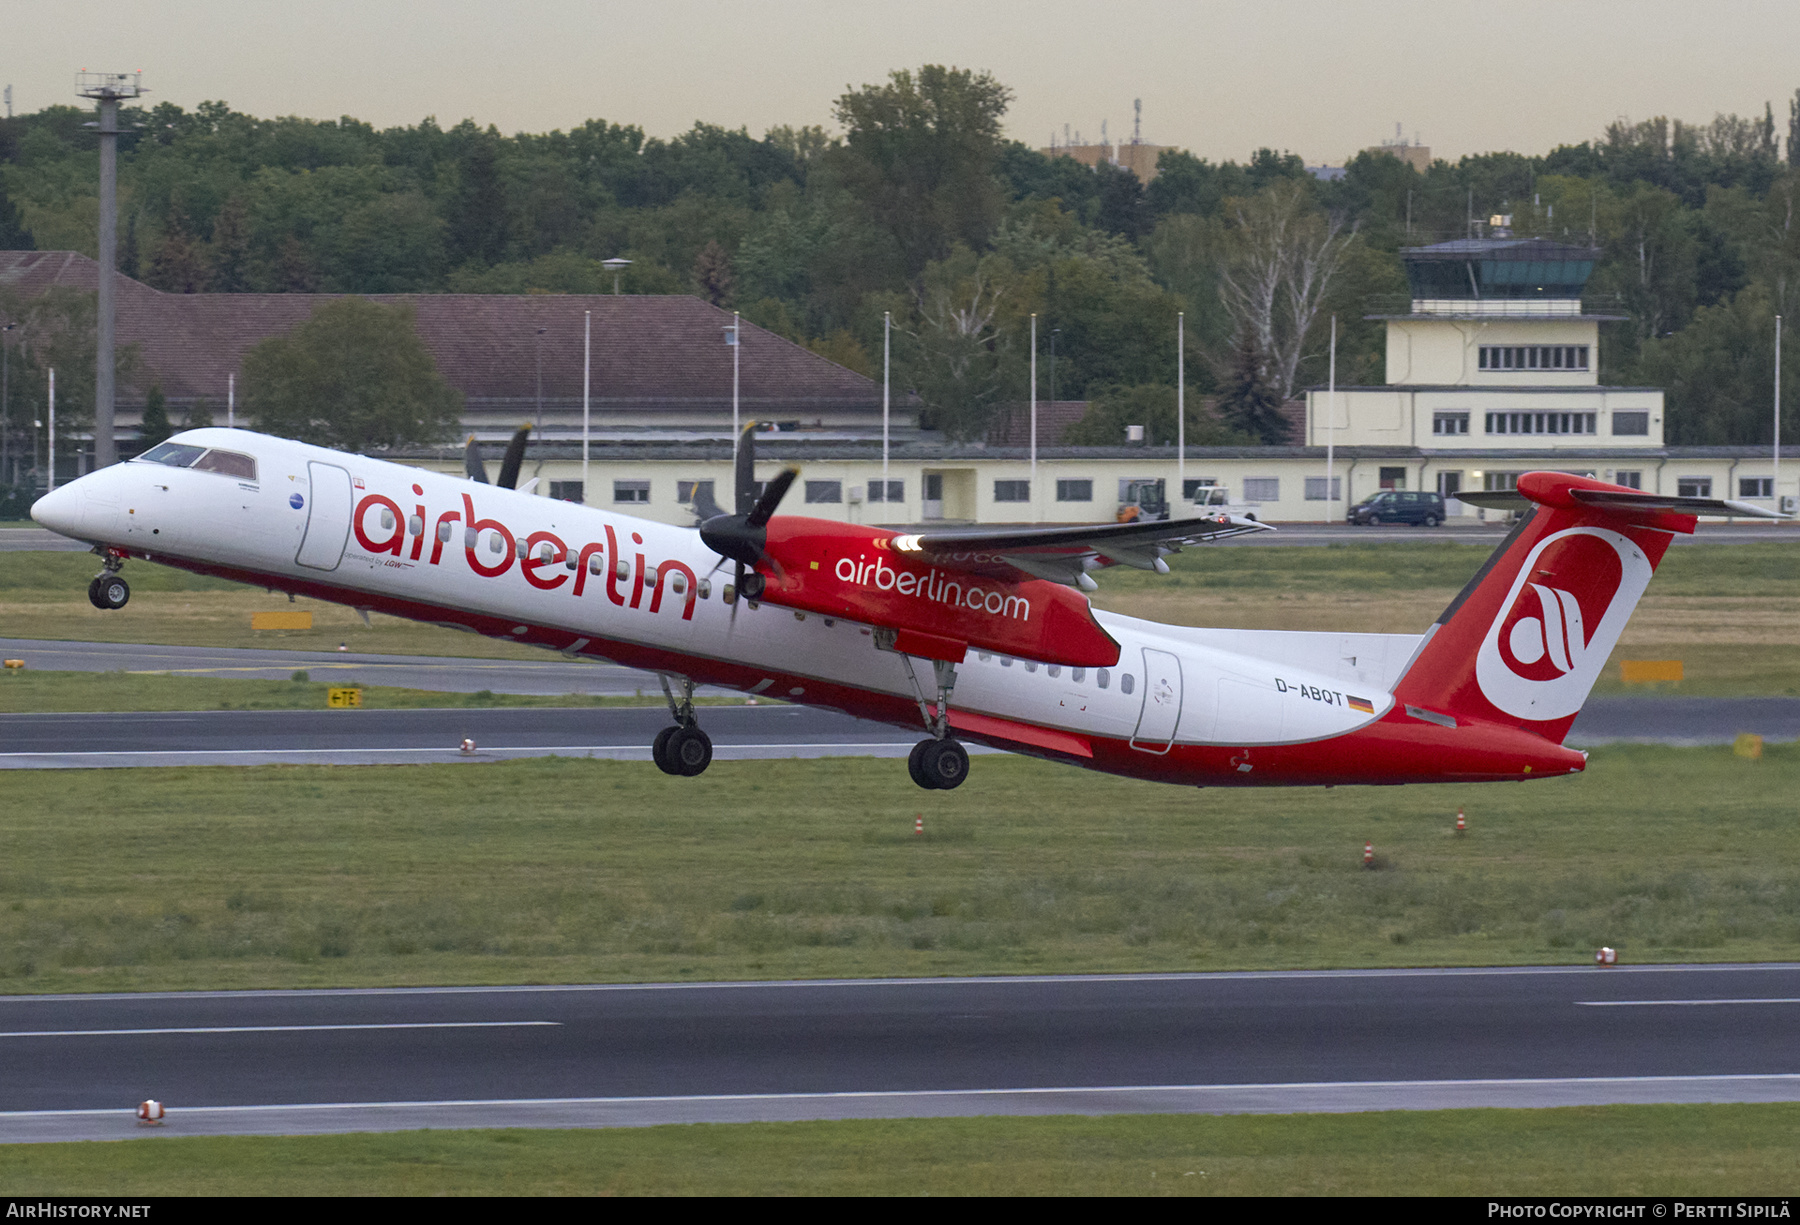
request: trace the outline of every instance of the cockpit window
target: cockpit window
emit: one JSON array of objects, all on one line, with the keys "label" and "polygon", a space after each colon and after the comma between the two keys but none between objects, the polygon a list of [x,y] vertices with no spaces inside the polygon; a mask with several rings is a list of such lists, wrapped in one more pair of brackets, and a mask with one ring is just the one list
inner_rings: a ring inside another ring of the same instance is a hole
[{"label": "cockpit window", "polygon": [[256,462],[250,455],[213,448],[191,466],[197,470],[212,471],[250,481],[256,481]]},{"label": "cockpit window", "polygon": [[173,467],[190,467],[204,454],[205,448],[173,442],[164,442],[154,447],[137,457],[139,460],[158,463]]}]

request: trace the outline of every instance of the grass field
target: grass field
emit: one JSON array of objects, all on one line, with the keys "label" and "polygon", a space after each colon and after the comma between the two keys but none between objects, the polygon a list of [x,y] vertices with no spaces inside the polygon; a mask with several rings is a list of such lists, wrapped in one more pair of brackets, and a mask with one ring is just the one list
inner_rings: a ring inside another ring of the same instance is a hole
[{"label": "grass field", "polygon": [[[897,762],[869,760],[718,762],[700,779],[670,780],[649,764],[559,759],[408,767],[12,771],[0,824],[0,992],[489,983],[1584,962],[1604,943],[1628,961],[1800,959],[1800,746],[1772,745],[1754,762],[1714,749],[1604,748],[1580,778],[1481,786],[1196,791],[1124,780],[1020,758],[983,758],[959,791],[920,793]],[[1363,840],[1374,841],[1377,870],[1361,867]],[[1467,807],[1470,833],[1453,834],[1457,807]]]},{"label": "grass field", "polygon": [[279,1138],[154,1138],[121,1142],[0,1147],[0,1195],[890,1195],[1138,1195],[1779,1196],[1793,1190],[1800,1104],[1619,1107],[1272,1116],[1146,1116],[952,1119],[682,1126],[594,1131],[456,1131]]},{"label": "grass field", "polygon": [[[1435,543],[1189,550],[1173,558],[1169,577],[1116,567],[1101,578],[1095,606],[1147,619],[1225,627],[1420,633],[1430,624],[1489,553],[1485,546]],[[352,609],[302,599],[295,607],[314,612],[314,631],[251,631],[252,612],[289,607],[285,597],[139,562],[128,566],[133,602],[121,612],[102,612],[89,605],[83,592],[96,564],[81,553],[0,553],[0,627],[11,637],[322,650],[346,643],[355,651],[526,659],[544,659],[543,651],[374,614],[367,626]],[[1615,658],[1683,659],[1687,676],[1678,691],[1695,695],[1800,695],[1800,544],[1684,545],[1671,550],[1627,630]],[[1615,666],[1607,668],[1598,692],[1624,692]]]}]

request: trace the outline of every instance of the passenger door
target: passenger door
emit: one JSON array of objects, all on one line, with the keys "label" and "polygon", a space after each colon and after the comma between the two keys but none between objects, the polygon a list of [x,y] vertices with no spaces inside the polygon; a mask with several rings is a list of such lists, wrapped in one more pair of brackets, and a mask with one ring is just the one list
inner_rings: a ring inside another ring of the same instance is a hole
[{"label": "passenger door", "polygon": [[354,500],[350,474],[344,468],[333,465],[309,461],[308,515],[305,532],[295,559],[297,564],[324,571],[336,570],[345,550],[351,526]]}]

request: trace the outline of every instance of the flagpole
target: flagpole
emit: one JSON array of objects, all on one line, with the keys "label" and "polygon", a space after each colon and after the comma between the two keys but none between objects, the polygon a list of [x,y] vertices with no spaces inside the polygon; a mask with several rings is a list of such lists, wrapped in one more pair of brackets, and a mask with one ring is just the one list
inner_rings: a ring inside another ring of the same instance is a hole
[{"label": "flagpole", "polygon": [[1034,518],[1038,517],[1038,493],[1036,477],[1037,469],[1037,313],[1032,313],[1030,317],[1031,333],[1030,390],[1030,493]]},{"label": "flagpole", "polygon": [[1185,489],[1185,313],[1178,312],[1178,372],[1177,395],[1177,437],[1178,457],[1177,502],[1185,504],[1187,500]]},{"label": "flagpole", "polygon": [[582,477],[582,504],[587,505],[589,496],[590,426],[591,362],[591,309],[584,312],[584,359],[583,414]]},{"label": "flagpole", "polygon": [[1325,522],[1330,523],[1334,518],[1332,488],[1335,477],[1334,454],[1335,420],[1335,360],[1337,329],[1337,320],[1335,314],[1331,318],[1330,349],[1328,384],[1327,428],[1327,481],[1325,491]]},{"label": "flagpole", "polygon": [[883,501],[885,506],[887,491],[886,483],[889,473],[889,441],[891,389],[891,311],[884,311],[883,397],[882,467],[883,487]]}]

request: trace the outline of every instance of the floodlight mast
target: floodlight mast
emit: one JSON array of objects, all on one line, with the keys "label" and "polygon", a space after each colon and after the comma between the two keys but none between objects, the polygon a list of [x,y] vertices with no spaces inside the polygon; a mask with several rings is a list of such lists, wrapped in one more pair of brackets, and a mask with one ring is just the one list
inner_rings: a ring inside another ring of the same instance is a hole
[{"label": "floodlight mast", "polygon": [[139,97],[143,92],[141,70],[136,73],[100,73],[83,71],[77,74],[77,95],[99,102],[100,195],[98,233],[99,281],[98,285],[94,425],[96,469],[113,465],[117,459],[114,431],[115,386],[115,274],[117,235],[116,152],[120,101]]}]

